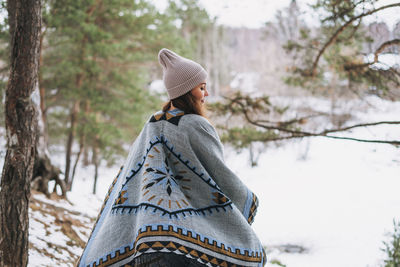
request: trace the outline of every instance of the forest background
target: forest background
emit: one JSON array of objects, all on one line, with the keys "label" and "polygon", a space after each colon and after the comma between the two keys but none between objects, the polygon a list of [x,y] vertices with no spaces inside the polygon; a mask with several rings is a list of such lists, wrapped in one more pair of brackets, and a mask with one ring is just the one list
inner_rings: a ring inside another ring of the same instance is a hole
[{"label": "forest background", "polygon": [[[94,166],[92,190],[95,195],[101,165],[113,166],[125,156],[131,143],[151,114],[159,109],[166,97],[160,81],[162,74],[156,56],[160,48],[167,47],[202,64],[209,71],[210,105],[210,118],[220,131],[222,140],[238,151],[248,150],[250,166],[257,166],[259,157],[272,146],[284,146],[286,142],[317,136],[399,147],[400,141],[347,135],[350,129],[399,124],[397,120],[358,121],[354,114],[361,106],[352,104],[372,96],[391,102],[398,102],[400,98],[399,67],[400,21],[394,21],[392,25],[372,19],[382,9],[399,9],[400,2],[384,3],[380,1],[316,1],[309,6],[307,14],[295,0],[277,12],[275,16],[259,28],[234,27],[219,24],[197,0],[164,1],[162,9],[156,1],[44,0],[41,7],[42,19],[40,38],[38,88],[34,92],[39,114],[37,152],[31,183],[32,189],[49,197],[53,194],[66,198],[74,186],[78,166]],[[0,117],[2,147],[0,156],[3,165],[6,155],[6,91],[10,68],[9,58],[11,29],[9,15],[10,5],[2,1],[0,83],[1,104]],[[271,101],[275,97],[286,97],[292,100],[303,97],[318,97],[328,100],[328,108],[323,112],[310,106],[285,104]],[[389,254],[398,255],[389,244],[386,248]],[[314,12],[315,20],[309,20],[310,12]],[[56,163],[60,157],[64,163]]]}]

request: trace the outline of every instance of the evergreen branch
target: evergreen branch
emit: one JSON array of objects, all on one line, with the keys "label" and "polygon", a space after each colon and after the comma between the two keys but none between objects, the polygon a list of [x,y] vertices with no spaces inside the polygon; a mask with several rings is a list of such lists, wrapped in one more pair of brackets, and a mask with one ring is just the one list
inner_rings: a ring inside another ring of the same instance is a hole
[{"label": "evergreen branch", "polygon": [[355,10],[355,8],[362,4],[363,4],[367,1],[363,0],[360,0],[360,1],[353,3],[350,1],[348,3],[352,5],[348,8],[344,8],[339,12],[333,12],[332,11],[333,15],[325,18],[320,22],[324,22],[323,23],[330,21],[335,21],[340,18],[342,18],[347,14]]},{"label": "evergreen branch", "polygon": [[394,75],[387,75],[386,76],[386,77],[388,80],[393,82],[396,86],[400,86],[400,80],[395,78],[395,76],[393,76],[396,75],[399,77],[400,77],[400,72],[396,71],[394,68],[390,68],[387,72],[389,74],[394,74]]},{"label": "evergreen branch", "polygon": [[101,2],[100,0],[96,0],[96,1],[93,5],[89,6],[90,7],[86,10],[86,14],[90,17],[99,5]]},{"label": "evergreen branch", "polygon": [[362,19],[361,17],[358,21],[357,25],[355,26],[351,33],[348,37],[349,38],[353,38],[355,34],[359,28],[361,24],[362,20]]},{"label": "evergreen branch", "polygon": [[386,5],[369,11],[361,14],[352,18],[336,30],[336,31],[324,45],[321,49],[313,62],[311,70],[309,74],[310,76],[314,77],[316,76],[316,72],[317,66],[321,57],[324,53],[327,48],[336,41],[337,37],[349,26],[355,21],[367,16],[371,15],[379,11],[389,8],[400,6],[400,3],[393,3],[395,4]]}]

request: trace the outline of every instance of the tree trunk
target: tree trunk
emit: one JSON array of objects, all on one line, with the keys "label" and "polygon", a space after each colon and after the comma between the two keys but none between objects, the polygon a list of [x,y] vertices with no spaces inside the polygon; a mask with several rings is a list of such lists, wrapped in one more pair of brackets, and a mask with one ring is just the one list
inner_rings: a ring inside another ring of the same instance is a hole
[{"label": "tree trunk", "polygon": [[54,180],[55,184],[53,192],[56,192],[57,184],[61,189],[61,195],[66,198],[66,186],[63,180],[60,179],[61,170],[53,165],[52,164],[50,159],[46,153],[40,154],[39,150],[37,150],[34,167],[33,178],[31,185],[33,189],[43,193],[48,197],[50,197],[50,193],[48,189],[48,185],[49,181]]},{"label": "tree trunk", "polygon": [[[38,113],[38,130],[37,137],[38,141],[36,147],[36,151],[34,167],[31,185],[31,188],[35,190],[43,193],[50,197],[50,193],[48,189],[48,184],[50,180],[55,180],[55,188],[58,184],[62,191],[62,196],[66,197],[65,185],[63,185],[63,181],[59,178],[59,174],[61,173],[60,169],[54,166],[51,162],[50,158],[50,154],[48,150],[48,134],[46,124],[47,117],[46,116],[45,93],[45,89],[42,85],[42,75],[40,70],[38,74],[39,86],[39,91],[40,95],[35,97],[39,103],[36,105],[41,108],[37,109]],[[40,39],[39,62],[39,66],[42,65],[43,60],[42,55],[42,48],[44,36],[45,31],[42,31]]]},{"label": "tree trunk", "polygon": [[85,145],[85,136],[83,132],[84,131],[81,131],[80,138],[80,142],[79,151],[76,157],[75,162],[73,168],[72,174],[68,184],[67,185],[67,190],[70,191],[71,191],[73,182],[74,180],[75,175],[77,166],[80,159],[80,157],[84,149]]},{"label": "tree trunk", "polygon": [[70,126],[67,143],[66,146],[66,157],[65,178],[65,183],[68,185],[70,182],[69,176],[70,171],[71,159],[72,151],[72,147],[75,136],[75,128],[77,117],[79,110],[80,101],[76,100],[72,108],[70,118]]},{"label": "tree trunk", "polygon": [[[86,144],[86,135],[83,135],[84,140],[83,141],[84,146],[83,147],[83,166],[87,167],[88,166],[90,165],[89,154],[89,148]],[[84,106],[85,118],[88,116],[89,116],[90,110],[90,103],[86,98]]]},{"label": "tree trunk", "polygon": [[95,194],[96,194],[97,183],[98,177],[98,168],[99,164],[98,155],[97,139],[94,143],[93,148],[93,163],[95,167],[95,171],[94,180],[93,189],[92,193]]},{"label": "tree trunk", "polygon": [[[43,79],[42,74],[40,71],[38,74],[39,83],[40,101],[40,107],[41,115],[42,116],[38,117],[42,119],[39,121],[39,126],[41,126],[40,137],[38,138],[43,138],[43,143],[47,149],[48,140],[47,123],[47,117],[45,101],[45,88],[42,84]],[[43,62],[43,57],[42,52],[43,42],[45,34],[45,30],[41,35],[40,40],[39,61],[39,66],[42,66]]]},{"label": "tree trunk", "polygon": [[[100,142],[100,138],[98,133],[96,133],[96,134],[93,139],[94,139],[92,143],[92,161],[95,167],[95,171],[93,188],[92,194],[96,194],[98,175],[98,170],[100,162],[99,157]],[[96,125],[99,121],[100,115],[100,113],[96,112],[95,117]]]},{"label": "tree trunk", "polygon": [[[84,129],[80,128],[80,135],[79,142],[80,144],[79,151],[76,158],[71,177],[67,188],[69,192],[70,191],[71,191],[76,171],[77,165],[79,161],[82,154],[82,152],[84,156],[83,161],[84,166],[88,166],[89,164],[88,155],[87,151],[88,151],[86,143],[86,135]],[[90,104],[89,100],[86,99],[84,102],[84,114],[85,112],[83,124],[84,123],[88,115],[89,117],[90,108]]]},{"label": "tree trunk", "polygon": [[35,105],[32,100],[32,93],[38,89],[39,54],[41,21],[41,0],[12,0],[7,2],[11,40],[10,74],[6,90],[5,115],[5,120],[7,139],[7,150],[2,175],[0,197],[0,266],[27,266],[28,260],[28,241],[29,219],[28,214],[30,191],[30,183],[32,176],[36,150],[37,134],[37,113]]}]

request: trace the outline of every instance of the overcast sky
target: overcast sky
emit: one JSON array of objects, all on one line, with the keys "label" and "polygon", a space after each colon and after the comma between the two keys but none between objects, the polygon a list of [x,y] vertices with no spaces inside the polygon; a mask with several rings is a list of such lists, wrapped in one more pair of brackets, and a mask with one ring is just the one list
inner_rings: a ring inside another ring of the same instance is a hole
[{"label": "overcast sky", "polygon": [[[277,9],[278,10],[288,6],[292,0],[199,0],[199,1],[211,16],[216,16],[218,23],[232,26],[259,27],[263,26],[265,22],[274,20]],[[400,19],[400,7],[397,7],[386,10],[380,12],[376,15],[370,16],[364,21],[368,22],[377,21],[385,21],[391,29],[397,20]],[[297,0],[297,2],[303,11],[307,12],[306,19],[310,22],[317,19],[310,17],[311,13],[307,7],[307,4],[315,3],[317,0]],[[379,0],[377,6],[387,5],[393,3],[399,3],[400,0]],[[153,0],[157,5],[162,7],[165,6],[166,0]]]}]

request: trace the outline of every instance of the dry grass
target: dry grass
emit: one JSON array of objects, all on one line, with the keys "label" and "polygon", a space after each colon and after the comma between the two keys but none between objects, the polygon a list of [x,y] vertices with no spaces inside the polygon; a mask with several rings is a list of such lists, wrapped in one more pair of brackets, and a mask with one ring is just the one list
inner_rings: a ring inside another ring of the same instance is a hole
[{"label": "dry grass", "polygon": [[[79,258],[77,251],[82,251],[85,245],[92,226],[95,219],[76,211],[68,209],[68,201],[53,194],[48,201],[42,201],[36,197],[39,193],[33,190],[30,202],[30,220],[34,220],[36,224],[38,223],[42,225],[45,233],[44,236],[36,236],[30,239],[29,249],[33,250],[41,255],[45,258],[50,259],[58,266],[74,266]],[[30,241],[36,240],[47,245],[40,247]],[[60,237],[60,233],[65,243],[59,240],[55,240],[56,236]],[[65,207],[61,207],[60,202],[64,202]]]}]

